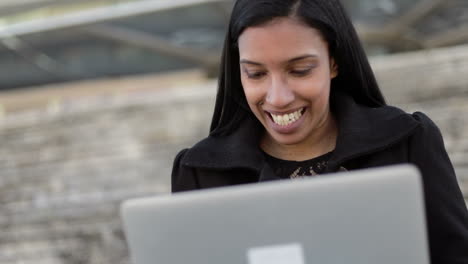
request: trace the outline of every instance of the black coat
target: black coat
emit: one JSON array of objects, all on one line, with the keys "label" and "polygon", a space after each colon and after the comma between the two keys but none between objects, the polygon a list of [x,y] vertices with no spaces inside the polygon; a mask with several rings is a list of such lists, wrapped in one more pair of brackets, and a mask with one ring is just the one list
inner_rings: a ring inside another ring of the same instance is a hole
[{"label": "black coat", "polygon": [[[337,171],[341,166],[349,170],[407,163],[415,164],[421,171],[423,178],[430,250],[432,264],[468,264],[468,213],[451,163],[445,149],[440,131],[430,119],[422,113],[408,114],[399,109],[388,106],[377,108],[371,108],[356,104],[351,97],[340,95],[333,106],[339,129],[336,147],[328,163],[327,172]],[[229,136],[221,137],[209,137],[203,140],[190,149],[184,149],[175,158],[172,175],[172,191],[174,192],[233,185],[280,179],[265,161],[264,156],[258,146],[259,139],[263,130],[259,122],[253,118],[248,118],[241,126]]]}]

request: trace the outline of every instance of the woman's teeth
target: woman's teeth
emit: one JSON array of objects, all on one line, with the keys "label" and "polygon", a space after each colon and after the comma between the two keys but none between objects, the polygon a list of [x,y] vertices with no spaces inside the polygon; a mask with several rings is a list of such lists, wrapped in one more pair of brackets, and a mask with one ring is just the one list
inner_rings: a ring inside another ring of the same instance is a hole
[{"label": "woman's teeth", "polygon": [[303,108],[302,108],[297,111],[289,114],[279,115],[271,114],[272,117],[274,122],[279,125],[284,126],[290,125],[292,123],[298,120],[302,115]]}]

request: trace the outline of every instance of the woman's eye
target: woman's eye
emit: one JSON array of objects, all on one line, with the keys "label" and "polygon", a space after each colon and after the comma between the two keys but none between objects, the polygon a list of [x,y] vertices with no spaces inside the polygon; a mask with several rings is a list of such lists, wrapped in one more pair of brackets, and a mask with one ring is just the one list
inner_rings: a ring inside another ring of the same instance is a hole
[{"label": "woman's eye", "polygon": [[259,79],[266,75],[266,73],[264,72],[246,72],[246,73],[248,77],[248,78],[255,79]]},{"label": "woman's eye", "polygon": [[298,76],[304,76],[310,73],[312,69],[310,68],[306,69],[300,70],[292,70],[289,72],[293,75]]}]

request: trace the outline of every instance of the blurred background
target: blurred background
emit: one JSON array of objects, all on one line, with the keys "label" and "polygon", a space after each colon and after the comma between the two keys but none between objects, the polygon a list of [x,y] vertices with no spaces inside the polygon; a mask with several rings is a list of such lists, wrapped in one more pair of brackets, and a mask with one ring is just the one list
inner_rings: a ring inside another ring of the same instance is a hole
[{"label": "blurred background", "polygon": [[[1,0],[0,8],[0,264],[28,264],[129,263],[127,248],[118,213],[120,201],[128,198],[167,193],[170,189],[170,172],[173,158],[180,148],[188,147],[207,135],[214,103],[218,62],[225,31],[233,1],[209,0]],[[410,111],[425,111],[442,130],[447,149],[453,161],[464,196],[468,200],[468,74],[468,0],[343,0],[365,45],[382,89],[389,103]]]}]

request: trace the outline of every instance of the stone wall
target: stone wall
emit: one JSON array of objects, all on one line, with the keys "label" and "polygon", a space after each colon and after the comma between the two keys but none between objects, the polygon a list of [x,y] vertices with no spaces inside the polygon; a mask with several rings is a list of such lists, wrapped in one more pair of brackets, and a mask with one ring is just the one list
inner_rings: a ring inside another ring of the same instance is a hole
[{"label": "stone wall", "polygon": [[216,82],[210,81],[201,86],[178,90],[144,93],[132,96],[110,98],[90,99],[47,111],[11,115],[4,118],[1,130],[2,146],[0,153],[0,200],[2,211],[0,218],[0,263],[127,263],[127,252],[117,212],[119,203],[128,198],[168,192],[170,171],[173,157],[179,149],[206,135],[209,124],[209,114],[212,110],[213,92]]},{"label": "stone wall", "polygon": [[427,114],[440,128],[444,137],[445,144],[457,172],[462,189],[465,194],[465,199],[468,200],[468,91],[468,45],[455,47],[431,50],[373,58],[371,61],[382,89],[390,104],[396,105],[410,112],[421,111]]},{"label": "stone wall", "polygon": [[[49,264],[108,263],[128,263],[128,254],[118,214],[119,203],[127,198],[161,194],[169,192],[169,177],[174,155],[183,147],[188,147],[207,134],[214,101],[216,81],[208,80],[191,85],[185,84],[181,88],[147,90],[119,95],[80,98],[50,105],[46,109],[8,114],[0,120],[0,137],[2,144],[0,151],[0,263],[45,263]],[[455,165],[464,195],[468,199],[468,141],[465,136],[468,132],[468,46],[385,57],[373,58],[372,63],[389,102],[410,111],[420,110],[427,113],[441,128],[447,148]]]}]

